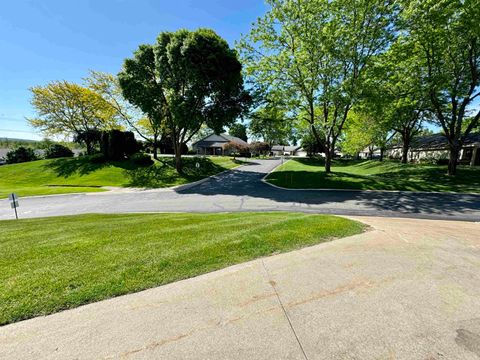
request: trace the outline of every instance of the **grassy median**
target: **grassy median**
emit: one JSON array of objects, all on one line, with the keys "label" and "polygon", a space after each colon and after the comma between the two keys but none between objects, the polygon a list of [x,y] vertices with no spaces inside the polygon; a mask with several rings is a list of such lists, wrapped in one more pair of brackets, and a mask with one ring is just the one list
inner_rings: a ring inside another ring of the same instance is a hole
[{"label": "grassy median", "polygon": [[338,189],[387,190],[457,192],[480,192],[480,167],[459,166],[457,176],[446,176],[446,166],[422,164],[402,164],[396,161],[385,161],[381,162],[377,160],[366,161],[338,160],[334,161],[331,174],[327,175],[324,170],[324,162],[320,159],[292,159],[279,167],[267,177],[268,183],[287,188],[302,188],[313,189],[317,188]]},{"label": "grassy median", "polygon": [[294,249],[362,232],[364,228],[362,224],[340,217],[298,213],[218,213],[214,214],[160,214],[86,215],[33,219],[0,221],[0,325],[51,313],[119,295],[129,293],[183,279],[270,254]]},{"label": "grassy median", "polygon": [[[57,194],[77,192],[92,192],[105,191],[104,186],[121,187],[141,187],[156,188],[174,186],[189,183],[237,166],[242,163],[229,157],[216,157],[200,158],[184,157],[184,174],[180,175],[175,171],[173,158],[162,158],[150,166],[140,166],[128,160],[122,161],[101,162],[95,161],[93,157],[80,157],[78,158],[66,158],[47,160],[41,160],[17,164],[5,165],[0,167],[0,198],[5,198],[10,193],[14,192],[21,196]],[[197,162],[201,163],[199,169],[195,166]]]}]

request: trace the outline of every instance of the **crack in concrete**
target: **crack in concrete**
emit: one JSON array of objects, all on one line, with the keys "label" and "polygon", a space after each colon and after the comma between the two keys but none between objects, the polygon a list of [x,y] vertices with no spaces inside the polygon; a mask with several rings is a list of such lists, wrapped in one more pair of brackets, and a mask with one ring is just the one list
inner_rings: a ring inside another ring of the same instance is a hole
[{"label": "crack in concrete", "polygon": [[269,281],[268,281],[270,285],[273,289],[275,293],[278,302],[283,311],[284,315],[285,316],[298,344],[301,351],[303,355],[306,360],[309,360],[304,349],[302,344],[299,338],[287,312],[281,300],[277,290],[276,287],[276,282],[272,279],[271,278],[263,259],[261,261],[266,274]]}]

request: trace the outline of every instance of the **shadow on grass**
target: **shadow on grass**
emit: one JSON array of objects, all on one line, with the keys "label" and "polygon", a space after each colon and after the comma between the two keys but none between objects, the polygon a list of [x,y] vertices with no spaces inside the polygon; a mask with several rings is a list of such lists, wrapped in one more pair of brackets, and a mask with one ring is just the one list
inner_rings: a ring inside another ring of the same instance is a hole
[{"label": "shadow on grass", "polygon": [[[269,175],[269,183],[288,188],[303,188],[312,189],[316,188],[339,189],[380,190],[421,191],[442,191],[465,192],[480,192],[480,169],[465,167],[459,167],[458,174],[454,177],[446,175],[446,171],[443,167],[424,165],[408,165],[385,162],[384,172],[377,174],[359,174],[334,170],[328,175],[323,171],[284,171],[274,172]],[[373,165],[369,162],[353,165],[365,168],[378,167],[378,163]],[[342,167],[338,163],[334,164],[337,169]]]},{"label": "shadow on grass", "polygon": [[[208,158],[183,158],[183,174],[178,174],[175,169],[175,161],[173,157],[168,157],[161,158],[152,165],[139,165],[130,160],[116,161],[107,161],[95,156],[86,156],[77,158],[62,158],[53,160],[47,163],[45,167],[52,169],[58,177],[67,178],[74,175],[87,175],[101,169],[108,167],[116,167],[125,170],[126,181],[125,186],[134,187],[154,188],[186,183],[204,178],[218,173],[227,169],[227,168],[215,162]],[[231,160],[237,164],[244,164],[244,161],[238,160]],[[82,185],[70,185],[73,186],[84,186]],[[197,162],[199,166],[197,169]]]},{"label": "shadow on grass", "polygon": [[[199,180],[205,177],[217,174],[228,169],[220,165],[207,158],[183,158],[183,174],[177,174],[175,167],[175,162],[173,158],[163,158],[151,166],[140,168],[130,169],[126,171],[128,179],[127,186],[134,187],[155,188],[187,183]],[[239,160],[233,160],[235,163],[242,164],[243,162]],[[197,168],[197,162],[200,166]]]},{"label": "shadow on grass", "polygon": [[133,170],[142,166],[134,164],[131,160],[115,161],[106,161],[98,157],[82,156],[83,157],[71,158],[63,158],[55,159],[47,163],[45,166],[54,170],[57,176],[67,178],[73,175],[87,175],[100,169],[111,166],[118,167],[127,170]]}]

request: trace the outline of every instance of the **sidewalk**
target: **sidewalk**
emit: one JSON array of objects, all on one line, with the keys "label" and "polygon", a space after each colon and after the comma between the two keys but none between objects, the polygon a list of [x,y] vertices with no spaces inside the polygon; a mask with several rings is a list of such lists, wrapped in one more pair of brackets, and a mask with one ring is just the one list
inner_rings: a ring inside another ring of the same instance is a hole
[{"label": "sidewalk", "polygon": [[48,316],[0,327],[0,359],[292,359],[477,359],[480,353],[480,223],[384,218],[360,218],[356,219],[372,225],[372,230],[363,234],[234,266],[219,271],[130,295],[123,296]]}]

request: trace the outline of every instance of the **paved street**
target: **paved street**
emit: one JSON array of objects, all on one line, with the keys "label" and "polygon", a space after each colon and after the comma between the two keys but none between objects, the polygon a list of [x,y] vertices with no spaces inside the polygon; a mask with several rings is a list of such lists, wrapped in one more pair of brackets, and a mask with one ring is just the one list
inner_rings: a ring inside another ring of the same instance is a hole
[{"label": "paved street", "polygon": [[371,226],[370,232],[287,253],[256,260],[176,283],[84,306],[79,308],[0,327],[0,359],[11,359],[274,359],[456,359],[471,360],[480,358],[480,223],[362,217],[357,218]]},{"label": "paved street", "polygon": [[[295,191],[279,189],[261,182],[261,178],[279,164],[280,160],[252,160],[249,164],[210,179],[204,183],[186,190],[168,190],[164,189],[146,190],[136,190],[126,189],[103,193],[75,194],[28,198],[20,199],[19,215],[21,218],[89,213],[145,212],[191,212],[246,211],[303,211],[350,215],[366,215],[480,221],[480,195],[458,194],[425,194],[405,192],[349,191]],[[14,216],[7,200],[0,200],[0,219],[10,219]]]}]

